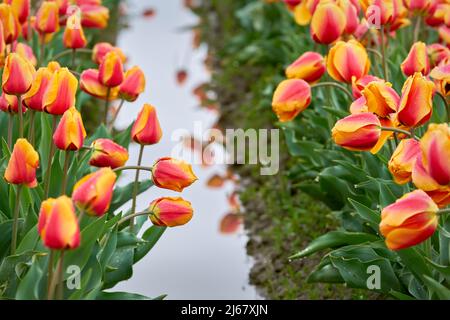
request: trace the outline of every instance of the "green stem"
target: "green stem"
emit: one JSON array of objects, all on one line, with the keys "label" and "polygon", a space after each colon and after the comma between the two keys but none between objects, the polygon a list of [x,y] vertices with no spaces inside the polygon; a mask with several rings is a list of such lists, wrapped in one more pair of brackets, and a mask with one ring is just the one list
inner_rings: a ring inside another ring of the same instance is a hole
[{"label": "green stem", "polygon": [[311,88],[328,87],[333,87],[337,88],[341,90],[353,101],[354,98],[351,92],[344,86],[338,83],[332,82],[322,82],[312,85],[311,84]]},{"label": "green stem", "polygon": [[66,193],[68,176],[68,172],[70,160],[70,151],[66,151],[65,153],[65,157],[63,171],[62,188],[61,195],[65,195]]},{"label": "green stem", "polygon": [[45,38],[46,37],[42,36],[40,38],[41,41],[40,46],[40,52],[39,57],[38,66],[43,66],[45,63]]},{"label": "green stem", "polygon": [[22,98],[20,94],[18,95],[17,96],[18,109],[19,121],[19,138],[23,138],[24,136],[24,132],[23,115],[22,102]]},{"label": "green stem", "polygon": [[[133,193],[131,215],[135,214],[136,210],[136,205],[138,189],[139,176],[140,172],[140,168],[139,167],[136,171],[134,184]],[[139,155],[138,160],[137,166],[140,167],[142,162],[144,148],[145,146],[144,145],[140,145]],[[134,218],[130,218],[130,231],[133,232],[134,230]]]},{"label": "green stem", "polygon": [[57,116],[52,116],[52,133],[50,136],[50,148],[47,166],[47,169],[44,182],[44,189],[45,199],[47,199],[49,195],[50,184],[51,176],[51,169],[53,158],[55,151],[55,146],[53,140],[53,135],[56,129],[57,121]]},{"label": "green stem", "polygon": [[12,114],[10,114],[8,118],[8,138],[7,136],[8,142],[8,146],[11,151],[12,149],[12,143],[13,129],[14,119]]},{"label": "green stem", "polygon": [[418,41],[419,40],[419,36],[421,27],[421,20],[422,20],[421,16],[417,16],[414,29],[414,34],[413,43],[412,45]]},{"label": "green stem", "polygon": [[116,121],[119,114],[124,104],[125,100],[123,99],[122,99],[116,112],[114,116],[109,125],[109,130],[111,131],[113,129],[115,122]]},{"label": "green stem", "polygon": [[439,211],[438,210],[438,215],[450,214],[450,208],[446,209],[443,209]]},{"label": "green stem", "polygon": [[50,300],[51,300],[51,290],[53,275],[53,269],[55,253],[54,250],[50,250],[49,261],[48,266],[48,270],[47,289],[47,299]]},{"label": "green stem", "polygon": [[64,255],[65,251],[63,250],[62,250],[60,255],[58,269],[58,280],[57,299],[59,300],[63,300],[64,296],[63,294],[64,290],[64,268],[63,270],[64,264]]},{"label": "green stem", "polygon": [[15,255],[16,251],[17,241],[18,228],[18,224],[20,209],[20,198],[23,186],[22,185],[18,185],[16,196],[14,213],[13,222],[12,234],[11,247],[11,255]]},{"label": "green stem", "polygon": [[36,111],[31,109],[29,109],[30,117],[29,122],[30,120],[30,124],[28,132],[28,139],[31,144],[34,145],[34,141],[35,133],[34,135],[35,121],[35,117]]},{"label": "green stem", "polygon": [[[67,55],[72,54],[74,50],[73,49],[69,49],[69,50],[64,51],[56,55],[51,58],[51,61],[55,61]],[[93,50],[89,49],[76,49],[77,53],[81,53],[92,54]]]},{"label": "green stem", "polygon": [[126,222],[130,220],[132,220],[137,217],[146,215],[150,215],[154,214],[150,211],[145,211],[143,212],[142,212],[131,214],[127,216],[126,216],[119,221],[118,221],[117,225],[119,226]]},{"label": "green stem", "polygon": [[111,88],[109,87],[108,86],[107,91],[105,104],[104,111],[104,120],[103,122],[106,127],[107,125],[109,104],[109,100],[111,92]]},{"label": "green stem", "polygon": [[71,65],[71,69],[74,70],[75,68],[76,55],[77,49],[72,49],[72,56]]},{"label": "green stem", "polygon": [[444,104],[446,110],[447,116],[447,122],[450,122],[450,106],[445,96],[441,93],[437,91],[436,90],[436,94],[440,97]]},{"label": "green stem", "polygon": [[386,127],[380,127],[382,131],[393,131],[391,132],[401,133],[406,135],[417,140],[420,140],[414,134],[408,131],[396,128]]},{"label": "green stem", "polygon": [[389,81],[389,73],[388,69],[387,56],[385,38],[385,30],[384,26],[381,26],[380,33],[381,31],[381,51],[383,68],[384,76],[386,81]]},{"label": "green stem", "polygon": [[113,170],[115,172],[119,172],[129,170],[135,170],[150,171],[150,173],[153,169],[152,167],[138,166],[123,166],[125,167],[120,167]]}]

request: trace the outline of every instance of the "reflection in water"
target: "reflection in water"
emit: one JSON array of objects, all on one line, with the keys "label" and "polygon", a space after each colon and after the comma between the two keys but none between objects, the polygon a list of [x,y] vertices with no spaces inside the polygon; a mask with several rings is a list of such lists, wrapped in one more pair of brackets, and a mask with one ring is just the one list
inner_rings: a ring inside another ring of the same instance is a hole
[{"label": "reflection in water", "polygon": [[[242,220],[239,216],[237,197],[234,191],[237,179],[223,166],[213,164],[213,154],[205,155],[201,151],[204,144],[202,137],[188,135],[183,137],[182,146],[192,151],[201,164],[193,166],[199,181],[181,195],[192,203],[195,211],[193,220],[187,226],[168,230],[147,257],[135,266],[133,278],[115,288],[154,297],[163,294],[168,294],[168,299],[254,299],[258,297],[254,288],[248,285],[251,262],[246,255],[245,247],[247,239],[240,225]],[[173,150],[181,144],[172,136],[178,129],[185,129],[189,132],[194,132],[195,123],[200,122],[204,128],[216,127],[217,108],[212,106],[206,85],[210,76],[207,66],[210,61],[206,48],[199,45],[198,29],[193,32],[181,32],[186,26],[194,26],[198,23],[197,18],[184,6],[191,6],[193,1],[173,0],[129,0],[130,28],[122,32],[118,44],[129,57],[128,67],[138,65],[144,70],[147,80],[147,90],[134,105],[125,105],[117,118],[117,129],[126,128],[135,117],[143,103],[152,103],[157,109],[164,135],[160,144],[147,148],[144,154],[144,165],[150,165],[158,158],[171,155]],[[179,196],[178,193],[153,188],[138,198],[137,210],[146,209],[152,200],[161,196]],[[131,145],[129,165],[137,162],[138,146]],[[126,172],[119,183],[124,186],[134,178],[133,173]],[[180,87],[178,73],[183,69],[187,74]],[[181,56],[186,60],[181,67],[177,61]],[[212,182],[221,176],[222,183]],[[149,19],[149,7],[154,11]],[[144,174],[142,179],[151,178]],[[220,147],[220,142],[214,141]],[[187,161],[193,161],[188,156]]]}]

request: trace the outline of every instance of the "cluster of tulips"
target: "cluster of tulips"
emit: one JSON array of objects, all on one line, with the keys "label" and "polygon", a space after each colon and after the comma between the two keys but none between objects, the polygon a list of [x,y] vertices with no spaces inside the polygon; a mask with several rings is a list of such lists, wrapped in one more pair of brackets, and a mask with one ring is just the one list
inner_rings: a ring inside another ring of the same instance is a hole
[{"label": "cluster of tulips", "polygon": [[[280,83],[273,96],[272,108],[281,122],[291,121],[311,104],[311,89],[318,87],[334,87],[349,97],[349,115],[337,122],[332,130],[332,138],[337,145],[351,151],[369,151],[376,155],[383,147],[390,148],[391,157],[387,164],[395,183],[415,189],[381,211],[380,233],[385,237],[387,247],[392,250],[399,250],[414,246],[430,238],[438,228],[439,216],[449,213],[450,195],[450,110],[448,106],[450,94],[450,2],[443,0],[398,0],[381,1],[320,0],[286,1],[300,25],[310,24],[310,33],[313,41],[327,46],[328,53],[325,58],[317,52],[305,52],[286,69],[287,80]],[[409,25],[415,18],[416,24],[413,44],[400,67],[405,78],[401,92],[397,92],[389,81],[390,73],[387,52],[391,37],[396,38],[396,31]],[[423,22],[439,32],[440,43],[426,44],[418,40]],[[429,123],[438,106],[432,100],[438,96],[447,110],[447,123]],[[369,55],[372,51],[379,60],[380,70],[378,76],[370,74],[372,64]],[[379,13],[379,29],[371,28],[367,21],[374,12]],[[333,81],[319,82],[326,72]]]},{"label": "cluster of tulips", "polygon": [[[108,43],[98,43],[91,51],[93,60],[99,68],[85,70],[80,74],[56,61],[69,53],[73,53],[72,68],[78,51],[88,45],[83,28],[105,28],[108,20],[108,9],[101,5],[101,0],[51,1],[42,1],[35,16],[31,16],[30,0],[5,0],[0,6],[0,57],[3,71],[0,109],[8,115],[9,127],[7,141],[11,153],[3,177],[9,184],[17,186],[11,246],[11,255],[16,254],[19,218],[33,213],[21,211],[21,195],[24,188],[42,187],[43,193],[37,227],[43,243],[50,251],[48,298],[55,298],[57,288],[63,282],[62,269],[64,251],[78,248],[83,240],[80,236],[80,223],[85,216],[98,218],[108,214],[118,174],[124,170],[136,170],[131,211],[116,223],[121,227],[128,226],[133,233],[135,217],[147,215],[155,226],[170,227],[184,225],[192,218],[193,210],[190,203],[182,198],[166,197],[154,200],[145,212],[136,212],[136,202],[140,171],[151,171],[153,183],[158,187],[180,192],[197,180],[191,166],[183,161],[170,158],[161,158],[151,167],[142,167],[143,147],[158,143],[163,135],[154,106],[144,105],[131,129],[131,139],[140,146],[139,163],[135,166],[124,166],[129,158],[128,150],[110,139],[98,139],[85,146],[86,132],[81,114],[75,106],[78,87],[90,95],[105,101],[104,124],[112,130],[118,110],[109,124],[110,100],[121,99],[121,106],[127,101],[135,101],[145,88],[145,75],[138,66],[124,71],[126,57],[120,49]],[[47,154],[39,154],[36,150],[37,143],[35,118],[38,113],[50,118],[54,125]],[[78,156],[88,155],[91,172],[76,183],[72,190],[67,190],[70,161]],[[62,39],[64,46],[67,50],[46,61],[45,47],[58,33],[60,26],[65,24]],[[51,186],[54,162],[60,162],[55,156],[56,148],[64,153],[63,177],[59,186]],[[38,39],[41,50],[37,60],[30,44]],[[48,159],[48,165],[40,170],[41,158]],[[50,187],[59,189],[54,198],[50,197]],[[72,11],[74,4],[78,10]],[[58,261],[55,269],[56,257]]]}]

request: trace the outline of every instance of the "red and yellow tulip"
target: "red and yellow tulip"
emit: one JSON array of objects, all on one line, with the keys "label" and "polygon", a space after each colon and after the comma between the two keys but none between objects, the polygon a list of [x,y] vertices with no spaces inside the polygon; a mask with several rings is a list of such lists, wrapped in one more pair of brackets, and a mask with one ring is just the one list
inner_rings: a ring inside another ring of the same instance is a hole
[{"label": "red and yellow tulip", "polygon": [[347,24],[346,16],[344,12],[335,2],[327,1],[318,5],[312,16],[310,28],[310,33],[313,40],[318,43],[325,44],[330,44],[334,42],[339,39],[344,32]]},{"label": "red and yellow tulip", "polygon": [[29,16],[30,12],[30,0],[4,0],[4,3],[10,5],[13,11],[17,17],[20,24],[22,24],[26,22]]},{"label": "red and yellow tulip", "polygon": [[417,190],[403,196],[394,203],[384,208],[381,215],[380,232],[385,237],[387,247],[392,250],[399,250],[414,246],[424,241],[433,235],[438,225],[438,218],[437,213],[439,209],[432,199],[422,190]]},{"label": "red and yellow tulip", "polygon": [[431,71],[430,75],[434,80],[436,85],[436,89],[443,95],[446,97],[450,96],[450,63],[445,65],[436,67]]},{"label": "red and yellow tulip", "polygon": [[124,166],[129,158],[128,150],[109,139],[97,139],[91,145],[93,152],[89,162],[91,166],[98,167],[110,167],[113,169]]},{"label": "red and yellow tulip", "polygon": [[71,107],[64,113],[55,131],[53,138],[54,143],[58,149],[67,151],[71,151],[80,150],[83,146],[84,140],[86,136],[86,132],[83,123],[81,115],[75,107]]},{"label": "red and yellow tulip", "polygon": [[66,68],[62,68],[54,71],[54,72],[45,92],[43,98],[43,110],[48,113],[54,115],[60,115],[64,114],[67,110],[75,105],[76,92],[78,85],[78,81],[76,77]]},{"label": "red and yellow tulip", "polygon": [[193,213],[193,209],[191,203],[181,198],[177,197],[165,197],[153,201],[150,205],[150,211],[153,213],[150,215],[150,219],[154,225],[158,226],[169,227],[174,227],[181,226],[186,224],[192,219]]},{"label": "red and yellow tulip", "polygon": [[79,16],[76,14],[74,14],[68,18],[67,21],[63,36],[63,43],[66,48],[74,49],[78,49],[86,47],[87,42],[81,23]]},{"label": "red and yellow tulip", "polygon": [[158,160],[154,165],[152,169],[152,178],[155,185],[161,188],[181,192],[187,187],[194,183],[198,179],[194,173],[191,165],[181,160],[166,157]]},{"label": "red and yellow tulip", "polygon": [[39,166],[39,156],[31,144],[25,139],[18,139],[15,144],[13,150],[12,154],[7,166],[4,177],[7,182],[12,184],[21,185],[25,185],[31,188],[37,187],[36,170]]},{"label": "red and yellow tulip", "polygon": [[99,67],[99,81],[105,86],[110,87],[114,87],[118,86],[122,83],[124,79],[123,64],[120,56],[114,51],[110,51],[110,52],[106,54]]},{"label": "red and yellow tulip", "polygon": [[311,104],[311,90],[310,86],[306,81],[299,79],[289,79],[281,82],[274,93],[272,103],[273,110],[281,122],[287,122],[293,120],[298,114],[306,109]]},{"label": "red and yellow tulip", "polygon": [[422,153],[423,164],[430,176],[441,185],[450,185],[450,128],[448,124],[444,123],[445,124],[430,124],[428,130],[423,137],[420,142]]},{"label": "red and yellow tulip", "polygon": [[[104,86],[99,80],[99,71],[95,69],[88,69],[83,71],[80,77],[80,89],[92,96],[103,100],[107,100],[108,87]],[[113,87],[115,88],[110,88],[109,95],[108,99],[109,101],[117,99],[119,90],[119,87]]]},{"label": "red and yellow tulip", "polygon": [[112,51],[114,51],[118,54],[121,59],[122,63],[125,63],[127,59],[125,55],[121,49],[117,47],[112,46],[110,43],[105,42],[102,42],[98,43],[94,46],[93,51],[92,59],[96,64],[100,65],[103,60],[108,53]]},{"label": "red and yellow tulip", "polygon": [[423,42],[416,42],[412,47],[407,57],[401,65],[401,69],[406,76],[411,76],[418,72],[422,73],[424,75],[428,75],[430,71],[430,63],[427,50],[427,45]]},{"label": "red and yellow tulip", "polygon": [[35,28],[41,35],[52,34],[59,30],[59,9],[57,3],[52,1],[43,1],[36,15]]},{"label": "red and yellow tulip", "polygon": [[18,18],[13,9],[13,7],[5,3],[0,3],[0,21],[2,22],[3,38],[6,44],[11,44],[17,40],[19,36],[21,31],[21,27]]},{"label": "red and yellow tulip", "polygon": [[80,7],[82,14],[82,26],[88,28],[94,28],[103,29],[107,27],[109,19],[109,10],[107,7],[96,4],[91,4],[87,3],[85,4],[81,4]]},{"label": "red and yellow tulip", "polygon": [[363,95],[366,100],[366,104],[368,108],[368,112],[374,113],[380,117],[386,117],[390,114],[396,112],[399,104],[400,98],[393,88],[392,90],[391,84],[384,81],[373,81],[366,86],[362,92]]},{"label": "red and yellow tulip", "polygon": [[47,67],[43,67],[38,69],[29,91],[23,95],[23,102],[27,107],[36,111],[43,111],[43,98],[54,72],[59,68],[59,64],[51,64]]},{"label": "red and yellow tulip", "polygon": [[21,95],[27,92],[30,88],[36,71],[33,65],[26,59],[25,59],[20,55],[16,53],[10,53],[6,59],[5,66],[3,71],[2,86],[5,93],[12,95]]},{"label": "red and yellow tulip", "polygon": [[314,83],[318,81],[322,77],[326,70],[325,65],[324,58],[319,53],[313,52],[304,52],[297,60],[287,67],[286,72],[287,78],[292,79],[302,79],[309,83]]},{"label": "red and yellow tulip", "polygon": [[152,145],[157,143],[161,140],[162,136],[162,132],[155,108],[148,104],[144,104],[144,105],[137,118],[132,128],[131,135],[132,139],[137,143],[143,145]]},{"label": "red and yellow tulip", "polygon": [[103,216],[109,209],[117,176],[110,168],[103,168],[86,176],[76,183],[73,190],[72,198],[76,206],[91,216]]},{"label": "red and yellow tulip", "polygon": [[144,92],[145,88],[146,82],[145,76],[143,72],[138,66],[135,66],[125,72],[124,80],[120,86],[119,91],[119,97],[127,101],[132,102],[138,98],[140,94]]},{"label": "red and yellow tulip", "polygon": [[[16,114],[19,112],[18,105],[18,100],[17,96],[12,95],[8,95],[3,92],[0,97],[0,110],[4,112],[12,114]],[[26,113],[26,108],[22,103],[22,113]]]},{"label": "red and yellow tulip", "polygon": [[388,167],[394,179],[397,184],[405,184],[411,181],[412,172],[415,165],[416,160],[421,151],[419,142],[414,139],[403,139],[399,144],[393,154],[389,162]]}]

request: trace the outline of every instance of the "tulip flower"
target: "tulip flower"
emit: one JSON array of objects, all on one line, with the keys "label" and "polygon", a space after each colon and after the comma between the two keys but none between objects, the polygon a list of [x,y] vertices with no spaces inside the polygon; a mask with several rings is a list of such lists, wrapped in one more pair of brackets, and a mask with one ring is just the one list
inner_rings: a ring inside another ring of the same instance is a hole
[{"label": "tulip flower", "polygon": [[343,33],[346,27],[347,22],[345,13],[338,5],[332,2],[327,2],[318,5],[313,15],[312,16],[310,28],[311,37],[315,42],[323,44],[330,44],[337,40]]},{"label": "tulip flower", "polygon": [[13,11],[18,18],[18,19],[21,25],[22,24],[26,22],[28,18],[30,11],[30,0],[4,0],[4,3],[10,5]]},{"label": "tulip flower", "polygon": [[351,114],[365,113],[369,112],[368,109],[366,98],[363,96],[360,97],[352,102],[349,109]]},{"label": "tulip flower", "polygon": [[93,151],[89,164],[96,167],[110,167],[113,169],[124,166],[129,159],[129,155],[127,149],[117,144],[111,140],[107,139],[98,139],[93,142],[91,146]]},{"label": "tulip flower", "polygon": [[184,161],[166,157],[158,160],[154,165],[152,169],[152,175],[153,181],[157,187],[174,191],[181,192],[187,187],[194,183],[198,179],[194,173],[193,174],[192,166]]},{"label": "tulip flower", "polygon": [[75,104],[76,93],[78,85],[78,81],[76,77],[66,68],[61,68],[54,72],[46,90],[43,97],[43,110],[48,113],[54,115],[61,115],[71,107],[76,105]]},{"label": "tulip flower", "polygon": [[178,197],[165,197],[153,201],[150,205],[150,211],[153,213],[150,215],[150,219],[153,224],[157,226],[168,227],[174,227],[181,226],[186,224],[192,219],[193,213],[193,209],[191,203]]},{"label": "tulip flower", "polygon": [[319,53],[313,52],[307,52],[302,55],[286,69],[286,74],[287,78],[292,79],[302,79],[309,83],[314,83],[318,81],[322,77],[326,70],[325,66],[324,59]]},{"label": "tulip flower", "polygon": [[341,82],[352,83],[352,81],[357,80],[368,74],[370,67],[370,60],[366,50],[362,44],[355,40],[351,40],[347,42],[339,41],[331,48],[327,60],[327,70],[331,77],[337,81]]},{"label": "tulip flower", "polygon": [[145,86],[146,82],[144,73],[139,67],[135,66],[127,71],[124,76],[124,80],[120,86],[119,91],[119,97],[127,101],[132,102],[136,100],[141,93],[145,90]]},{"label": "tulip flower", "polygon": [[423,164],[422,156],[423,155],[419,154],[416,160],[415,165],[412,172],[412,180],[415,186],[420,189],[426,192],[440,208],[444,208],[450,205],[450,185],[444,186],[441,185],[431,177],[425,168]]},{"label": "tulip flower", "polygon": [[292,10],[298,5],[302,2],[304,1],[300,0],[284,0],[284,2],[290,10]]},{"label": "tulip flower", "polygon": [[438,218],[437,213],[439,209],[430,197],[423,190],[416,190],[405,195],[394,203],[384,208],[381,215],[380,232],[386,239],[386,244],[389,249],[394,250],[399,250],[414,246],[424,241],[433,235],[438,225]]},{"label": "tulip flower", "polygon": [[0,23],[0,68],[3,68],[5,62],[6,56],[6,46],[4,34],[3,29],[3,25],[4,24]]},{"label": "tulip flower", "polygon": [[338,3],[339,7],[341,8],[344,13],[346,17],[346,23],[344,31],[345,34],[352,35],[356,30],[358,28],[359,20],[357,7],[355,7],[351,0],[340,0]]},{"label": "tulip flower", "polygon": [[299,5],[295,6],[295,8],[293,8],[294,16],[296,23],[302,26],[306,26],[310,23],[312,18],[312,14],[308,7],[308,1],[301,1]]},{"label": "tulip flower", "polygon": [[388,165],[389,170],[394,177],[394,181],[398,184],[405,184],[411,181],[412,171],[415,165],[416,160],[421,151],[419,142],[414,139],[405,139],[401,141],[392,155]]},{"label": "tulip flower", "polygon": [[63,43],[66,48],[74,49],[78,49],[86,47],[87,41],[83,29],[81,25],[81,22],[77,14],[74,14],[67,19],[66,27],[63,36]]},{"label": "tulip flower", "polygon": [[450,64],[446,64],[446,65],[436,67],[431,71],[430,75],[435,81],[437,89],[442,95],[446,97],[450,96]]},{"label": "tulip flower", "polygon": [[35,74],[35,70],[32,64],[17,53],[10,53],[6,59],[5,66],[3,71],[2,86],[5,93],[12,95],[21,95],[27,92],[30,88]]},{"label": "tulip flower", "polygon": [[45,246],[51,249],[55,250],[76,249],[80,243],[80,232],[77,218],[72,200],[66,196],[63,196],[56,199],[51,198],[42,202],[38,222],[38,231],[42,239]]},{"label": "tulip flower", "polygon": [[450,129],[449,125],[445,123],[446,124],[430,124],[427,131],[421,140],[420,144],[422,153],[423,164],[430,176],[441,185],[450,185]]},{"label": "tulip flower", "polygon": [[39,157],[38,153],[34,150],[33,146],[25,139],[18,139],[15,144],[12,154],[5,172],[4,179],[9,183],[17,185],[25,185],[31,188],[37,187],[36,170],[39,166]]},{"label": "tulip flower", "polygon": [[6,44],[11,44],[16,41],[21,31],[21,27],[18,18],[14,12],[13,7],[5,3],[0,3],[0,21],[2,22],[3,38]]},{"label": "tulip flower", "polygon": [[27,60],[34,66],[38,65],[37,64],[37,60],[33,52],[33,49],[29,46],[23,43],[17,42],[13,45],[13,52],[15,52],[25,59],[26,60]]},{"label": "tulip flower", "polygon": [[54,143],[58,149],[67,151],[71,151],[80,150],[83,146],[84,140],[86,136],[86,132],[83,123],[81,115],[75,107],[70,107],[63,115],[54,133],[53,138]]},{"label": "tulip flower", "polygon": [[438,33],[441,40],[448,46],[450,45],[450,27],[446,26],[447,25],[443,25],[438,28]]},{"label": "tulip flower", "polygon": [[101,63],[99,67],[99,81],[104,85],[108,87],[115,87],[120,85],[124,81],[123,65],[122,61],[119,55],[114,51],[110,51],[112,52],[107,53],[105,57]]},{"label": "tulip flower", "polygon": [[103,29],[107,27],[109,19],[109,9],[106,7],[100,5],[84,4],[80,6],[82,14],[82,18],[81,22],[83,27],[90,28],[94,28]]},{"label": "tulip flower", "polygon": [[56,2],[48,1],[43,1],[36,15],[35,27],[38,32],[42,35],[56,33],[59,29],[59,10],[58,6]]},{"label": "tulip flower", "polygon": [[412,47],[407,57],[401,65],[401,69],[406,76],[411,76],[415,74],[413,73],[419,72],[426,76],[430,71],[430,66],[429,57],[428,57],[426,44],[422,42],[416,42]]},{"label": "tulip flower", "polygon": [[394,18],[394,1],[390,0],[368,0],[368,6],[365,12],[365,16],[368,22],[372,25],[377,25],[384,26],[389,24],[393,22]]},{"label": "tulip flower", "polygon": [[427,51],[429,58],[432,69],[433,68],[439,65],[440,65],[440,63],[446,59],[450,59],[450,49],[441,44],[437,43],[432,44],[427,46]]},{"label": "tulip flower", "polygon": [[[7,113],[12,114],[16,114],[19,112],[18,105],[18,100],[16,96],[12,95],[8,95],[3,92],[0,97],[0,110]],[[26,113],[26,108],[22,103],[22,113]]]},{"label": "tulip flower", "polygon": [[397,118],[400,123],[408,127],[416,127],[424,124],[430,119],[433,110],[432,103],[434,84],[429,80],[425,78],[422,74],[417,72],[406,80],[402,90],[402,95],[399,104]]},{"label": "tulip flower", "polygon": [[293,120],[298,114],[306,109],[310,105],[311,99],[311,89],[309,85],[306,81],[299,79],[289,79],[281,82],[274,93],[272,103],[273,110],[281,122],[287,122]]},{"label": "tulip flower", "polygon": [[372,81],[363,89],[362,93],[366,100],[366,104],[368,108],[368,111],[374,113],[380,117],[386,117],[390,114],[396,112],[399,104],[400,98],[393,88],[392,90],[391,84],[384,81]]},{"label": "tulip flower", "polygon": [[157,143],[161,140],[162,136],[162,132],[155,108],[149,104],[145,104],[139,114],[132,128],[131,132],[131,136],[134,141],[139,144],[144,145],[152,145]]},{"label": "tulip flower", "polygon": [[404,0],[405,7],[410,11],[417,12],[425,12],[431,5],[431,0]]},{"label": "tulip flower", "polygon": [[112,51],[116,52],[119,56],[123,64],[124,63],[126,62],[126,57],[122,50],[120,48],[112,46],[111,44],[104,42],[100,42],[95,45],[93,49],[93,54],[92,58],[95,63],[97,64],[101,64],[101,63],[107,54]]},{"label": "tulip flower", "polygon": [[349,150],[356,151],[368,151],[375,147],[381,135],[381,123],[377,116],[371,113],[361,113],[352,115],[338,121],[332,130],[332,137],[335,143]]},{"label": "tulip flower", "polygon": [[[90,95],[103,100],[107,100],[108,91],[108,87],[104,86],[99,80],[98,74],[99,74],[98,70],[94,69],[88,69],[83,71],[80,77],[80,89]],[[110,88],[108,99],[110,101],[117,99],[119,90],[119,86],[114,88]]]},{"label": "tulip flower", "polygon": [[361,97],[362,96],[362,92],[366,86],[370,83],[374,81],[378,81],[383,80],[375,76],[371,75],[365,75],[359,79],[355,79],[355,77],[352,83],[352,93],[355,99],[357,99]]},{"label": "tulip flower", "polygon": [[76,206],[91,216],[103,216],[109,209],[113,193],[113,189],[117,178],[115,173],[109,168],[103,168],[84,177],[74,186],[72,198]]},{"label": "tulip flower", "polygon": [[43,100],[44,94],[52,77],[53,73],[55,70],[51,67],[42,67],[37,70],[35,77],[33,81],[30,89],[23,97],[23,102],[27,107],[36,111],[43,111]]}]

